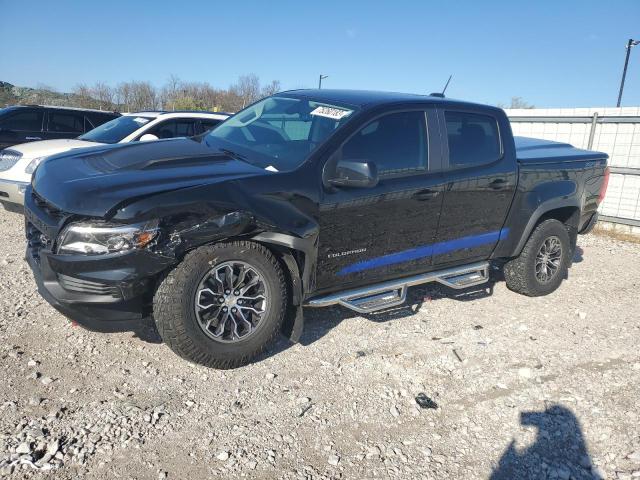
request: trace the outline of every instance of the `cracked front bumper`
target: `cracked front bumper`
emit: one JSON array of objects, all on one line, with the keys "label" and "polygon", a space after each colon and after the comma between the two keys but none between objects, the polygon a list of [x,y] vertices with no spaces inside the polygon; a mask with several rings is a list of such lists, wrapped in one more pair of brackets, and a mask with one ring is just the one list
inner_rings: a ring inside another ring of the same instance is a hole
[{"label": "cracked front bumper", "polygon": [[28,193],[25,208],[25,225],[27,242],[26,259],[32,271],[40,294],[52,306],[71,319],[90,329],[101,331],[110,331],[115,323],[137,321],[150,314],[150,306],[159,275],[173,264],[174,260],[144,249],[118,254],[94,255],[63,255],[54,253],[55,241],[67,217],[57,212],[55,217],[35,205]]}]

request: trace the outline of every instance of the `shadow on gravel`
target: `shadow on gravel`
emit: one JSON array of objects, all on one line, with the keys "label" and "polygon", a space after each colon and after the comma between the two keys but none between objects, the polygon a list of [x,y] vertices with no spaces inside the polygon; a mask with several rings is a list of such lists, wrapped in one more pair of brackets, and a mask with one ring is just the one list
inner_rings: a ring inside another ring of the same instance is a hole
[{"label": "shadow on gravel", "polygon": [[584,251],[580,246],[576,246],[574,254],[572,261],[572,263],[579,263],[583,261],[583,257]]},{"label": "shadow on gravel", "polygon": [[[155,326],[154,320],[151,317],[147,317],[141,320],[124,321],[104,322],[97,328],[95,324],[85,328],[89,330],[100,333],[125,333],[129,332],[133,333],[133,337],[149,343],[158,344],[162,343],[162,340]],[[77,323],[72,320],[73,323]]]},{"label": "shadow on gravel", "polygon": [[490,480],[538,479],[556,478],[560,479],[591,480],[603,480],[599,473],[591,469],[592,463],[585,442],[579,421],[569,409],[561,405],[553,405],[541,412],[521,412],[520,421],[523,426],[531,426],[536,427],[537,431],[535,442],[530,446],[522,450],[517,449],[513,439],[500,459],[498,465],[491,475]]}]

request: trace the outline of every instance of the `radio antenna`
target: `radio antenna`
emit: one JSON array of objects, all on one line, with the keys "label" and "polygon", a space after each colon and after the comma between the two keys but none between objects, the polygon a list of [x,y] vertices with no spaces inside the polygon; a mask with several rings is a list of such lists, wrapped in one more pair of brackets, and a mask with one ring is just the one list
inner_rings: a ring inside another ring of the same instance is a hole
[{"label": "radio antenna", "polygon": [[450,82],[452,78],[452,74],[451,74],[448,79],[441,93],[444,96],[445,93],[447,88],[448,88]]}]

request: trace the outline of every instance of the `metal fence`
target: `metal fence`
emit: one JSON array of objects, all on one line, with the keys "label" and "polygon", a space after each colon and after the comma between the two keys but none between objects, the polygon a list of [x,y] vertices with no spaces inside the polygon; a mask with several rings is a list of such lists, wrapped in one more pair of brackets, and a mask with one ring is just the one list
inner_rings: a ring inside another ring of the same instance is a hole
[{"label": "metal fence", "polygon": [[611,175],[606,197],[600,208],[600,219],[611,222],[640,227],[640,107],[624,107],[620,108],[533,109],[507,109],[514,135],[534,137],[570,143],[576,147],[606,152],[610,156]]}]

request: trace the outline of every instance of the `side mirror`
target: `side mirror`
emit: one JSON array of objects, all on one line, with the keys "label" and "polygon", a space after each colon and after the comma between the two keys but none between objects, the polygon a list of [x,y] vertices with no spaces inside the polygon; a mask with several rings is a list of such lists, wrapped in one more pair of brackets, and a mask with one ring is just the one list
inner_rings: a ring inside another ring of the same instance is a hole
[{"label": "side mirror", "polygon": [[152,141],[160,139],[157,136],[153,134],[145,134],[140,137],[139,141]]},{"label": "side mirror", "polygon": [[340,160],[337,164],[333,175],[328,179],[328,183],[334,186],[339,187],[370,188],[378,185],[378,175],[377,168],[375,163],[367,160]]}]

